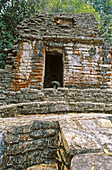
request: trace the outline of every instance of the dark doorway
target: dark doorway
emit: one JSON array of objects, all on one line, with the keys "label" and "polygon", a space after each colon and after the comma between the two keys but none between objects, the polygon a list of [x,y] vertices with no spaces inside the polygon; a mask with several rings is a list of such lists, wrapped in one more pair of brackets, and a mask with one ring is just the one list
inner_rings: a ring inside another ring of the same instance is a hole
[{"label": "dark doorway", "polygon": [[46,52],[45,67],[45,73],[44,84],[44,88],[50,88],[54,87],[52,85],[52,81],[59,81],[61,88],[63,85],[63,59],[62,54],[61,54],[56,51],[52,51],[54,52]]}]

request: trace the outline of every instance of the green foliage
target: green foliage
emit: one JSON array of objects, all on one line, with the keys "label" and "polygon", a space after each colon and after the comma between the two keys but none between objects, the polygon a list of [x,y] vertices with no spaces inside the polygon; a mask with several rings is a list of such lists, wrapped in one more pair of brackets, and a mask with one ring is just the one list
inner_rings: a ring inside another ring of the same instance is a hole
[{"label": "green foliage", "polygon": [[86,4],[85,4],[83,0],[60,0],[62,1],[58,0],[48,0],[47,3],[47,11],[48,13],[53,12],[53,13],[62,12],[72,13],[76,14],[79,13],[89,13],[93,14],[98,22],[100,21],[99,13],[95,11],[95,9],[93,7]]},{"label": "green foliage", "polygon": [[95,9],[93,7],[86,4],[84,4],[74,13],[88,13],[93,14],[97,21],[100,22],[100,20],[99,13],[95,11]]},{"label": "green foliage", "polygon": [[58,81],[53,81],[50,83],[54,86],[52,87],[56,89],[59,87],[60,87],[60,82]]},{"label": "green foliage", "polygon": [[106,42],[111,44],[112,46],[112,0],[85,0],[85,3],[89,3],[88,4],[93,6],[93,8],[97,11],[95,12],[99,12],[101,20],[100,21],[100,28],[99,26],[100,30],[99,29],[100,33],[100,36],[103,37]]},{"label": "green foliage", "polygon": [[6,28],[5,23],[4,23],[2,14],[0,12],[0,68],[4,68],[5,66],[5,57],[6,57],[4,52],[2,51],[6,48],[10,48],[12,45],[13,38],[11,34],[10,33],[6,31]]},{"label": "green foliage", "polygon": [[6,26],[6,30],[11,33],[14,38],[15,38],[15,29],[18,23],[24,19],[25,17],[25,6],[26,6],[25,2],[26,4],[25,0],[18,0],[20,1],[16,0],[12,0],[11,2],[13,2],[9,5],[7,5],[5,9],[4,8],[2,12],[3,18],[3,20]]},{"label": "green foliage", "polygon": [[100,25],[99,24],[100,31],[100,35],[108,42],[112,44],[112,17],[112,0],[0,0],[0,68],[4,68],[5,64],[5,55],[3,51],[6,48],[10,48],[12,44],[13,39],[16,39],[16,27],[19,22],[30,17],[36,13],[44,13],[42,12],[53,13],[63,12],[70,13],[89,13],[93,14]]},{"label": "green foliage", "polygon": [[106,42],[110,43],[112,46],[112,0],[107,0],[104,7],[104,12],[101,16],[102,19],[101,22],[102,20],[101,25],[100,33],[101,37],[103,37],[104,38]]},{"label": "green foliage", "polygon": [[36,13],[40,13],[44,12],[44,4],[45,6],[44,1],[40,0],[28,0],[26,1],[25,12],[25,17],[28,18],[35,14]]},{"label": "green foliage", "polygon": [[106,15],[106,13],[102,18],[101,22],[102,20],[101,25],[100,32],[100,36],[104,38],[106,42],[110,43],[112,46],[112,15],[108,14],[110,15]]}]

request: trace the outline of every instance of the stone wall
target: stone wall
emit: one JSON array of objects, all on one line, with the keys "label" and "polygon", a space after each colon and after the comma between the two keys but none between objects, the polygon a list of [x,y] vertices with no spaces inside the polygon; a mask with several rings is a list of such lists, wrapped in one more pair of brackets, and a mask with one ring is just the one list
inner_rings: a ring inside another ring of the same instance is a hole
[{"label": "stone wall", "polygon": [[112,86],[112,74],[111,70],[112,56],[111,48],[109,45],[105,44],[103,39],[98,36],[98,25],[93,16],[89,14],[79,14],[75,15],[63,14],[37,14],[29,19],[23,22],[18,25],[17,30],[18,40],[14,42],[14,45],[9,50],[5,50],[7,54],[7,64],[6,69],[12,72],[12,78],[9,87],[12,91],[18,91],[22,88],[31,87],[29,88],[40,89],[44,88],[45,72],[45,65],[46,57],[47,53],[51,52],[51,55],[57,52],[62,55],[63,65],[63,74],[62,81],[63,87],[88,88],[107,88]]},{"label": "stone wall", "polygon": [[19,38],[23,38],[25,37],[29,38],[33,38],[35,37],[39,39],[42,39],[43,35],[45,37],[52,37],[50,38],[59,37],[66,36],[70,37],[71,36],[77,37],[81,36],[85,37],[85,36],[97,38],[98,36],[98,28],[97,23],[94,16],[90,14],[65,14],[61,13],[63,14],[37,14],[30,18],[20,23],[17,27],[17,34]]},{"label": "stone wall", "polygon": [[21,91],[17,92],[7,91],[3,91],[4,99],[0,99],[3,106],[0,106],[0,116],[3,117],[17,116],[17,114],[28,114],[28,115],[32,114],[36,114],[59,113],[76,112],[80,113],[81,112],[85,113],[88,112],[94,112],[111,113],[112,111],[112,91],[109,89],[75,89],[69,88],[71,89],[65,88],[60,88],[56,90],[52,88],[50,89],[37,90],[35,89],[21,89]]},{"label": "stone wall", "polygon": [[18,43],[18,51],[17,55],[14,60],[14,63],[12,63],[13,77],[11,81],[10,87],[12,90],[16,90],[16,91],[26,87],[34,88],[39,89],[43,88],[44,84],[45,72],[45,59],[46,51],[55,52],[53,51],[58,51],[62,53],[63,55],[63,66],[64,70],[63,75],[63,86],[66,87],[85,88],[97,88],[99,87],[104,88],[109,87],[111,88],[112,77],[111,68],[111,52],[109,49],[105,50],[104,51],[103,46],[99,45],[96,41],[94,45],[91,41],[93,40],[88,40],[88,42],[83,42],[83,38],[80,43],[73,42],[71,39],[71,43],[66,43],[62,41],[55,40],[55,43],[46,39],[46,41],[42,41],[34,39],[35,40],[30,40],[24,39],[23,41]]},{"label": "stone wall", "polygon": [[0,138],[2,137],[2,144],[0,148],[0,151],[2,151],[1,161],[1,170],[7,169],[8,170],[12,169],[19,170],[25,170],[29,167],[38,164],[42,164],[57,163],[57,170],[66,170],[64,169],[73,170],[77,167],[81,167],[78,169],[88,169],[88,170],[92,168],[92,166],[101,168],[107,167],[111,168],[111,164],[112,158],[108,155],[105,154],[101,155],[99,154],[103,152],[102,148],[104,144],[108,146],[108,150],[112,150],[112,137],[111,133],[112,129],[112,115],[98,114],[81,114],[51,115],[44,115],[22,116],[15,118],[0,118],[0,127],[2,134]]},{"label": "stone wall", "polygon": [[44,58],[44,52],[43,43],[42,41],[38,41],[34,40],[35,41],[27,40],[26,40],[22,42],[24,43],[19,42],[18,45],[18,52],[13,65],[14,66],[12,67],[17,69],[13,69],[13,75],[14,79],[12,79],[11,85],[11,89],[16,90],[20,90],[21,88],[28,87],[28,86],[33,87],[31,86],[38,88],[42,87],[42,76],[43,72]]},{"label": "stone wall", "polygon": [[5,135],[5,131],[0,129],[0,164],[1,166],[4,155],[5,146],[4,145]]},{"label": "stone wall", "polygon": [[[21,122],[21,120],[13,119],[7,119],[4,124],[3,127],[7,126],[5,137],[4,146],[3,144],[2,149],[5,148],[5,150],[2,156],[1,167],[3,169],[7,169],[7,170],[11,169],[20,170],[27,169],[27,167],[38,164],[49,163],[56,163],[57,152],[58,144],[58,135],[59,127],[58,122],[54,121],[44,121],[34,120],[35,118],[31,119],[28,120],[30,121],[25,120]],[[7,121],[7,125],[6,124]]]},{"label": "stone wall", "polygon": [[[8,90],[9,89],[12,78],[12,75],[10,71],[9,73],[9,70],[4,69],[0,69],[0,92],[2,92],[2,90]],[[0,96],[0,98],[1,98],[1,97]]]},{"label": "stone wall", "polygon": [[64,73],[64,81],[65,86],[69,87],[84,88],[96,88],[101,87],[99,88],[111,87],[112,78],[111,65],[111,61],[110,57],[112,56],[110,54],[107,50],[107,54],[105,57],[104,52],[104,50],[102,46],[98,46],[97,44],[87,44],[77,43],[75,44],[71,43],[71,47],[66,47],[65,50],[65,61],[64,66],[65,64]]},{"label": "stone wall", "polygon": [[0,104],[1,106],[4,102],[6,98],[6,94],[4,93],[8,93],[7,92],[10,88],[10,84],[12,79],[12,75],[11,71],[4,69],[0,69]]}]

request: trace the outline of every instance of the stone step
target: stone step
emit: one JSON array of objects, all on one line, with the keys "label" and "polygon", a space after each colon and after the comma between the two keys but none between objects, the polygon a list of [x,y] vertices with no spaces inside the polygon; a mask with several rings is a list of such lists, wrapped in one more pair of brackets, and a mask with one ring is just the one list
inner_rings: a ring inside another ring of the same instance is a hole
[{"label": "stone step", "polygon": [[[112,153],[112,114],[79,114],[73,113],[71,114],[64,114],[60,115],[58,114],[44,115],[24,116],[13,118],[0,118],[0,134],[1,156],[1,162],[3,170],[10,168],[15,169],[19,169],[32,170],[79,170],[89,170],[94,168],[94,170],[98,169],[105,170],[111,170],[112,157],[110,157],[108,153]],[[103,148],[107,147],[106,152]],[[45,162],[47,164],[38,164]],[[53,162],[55,164],[49,164]],[[9,158],[6,160],[5,158]]]},{"label": "stone step", "polygon": [[112,104],[105,103],[101,103],[97,102],[98,103],[90,102],[75,102],[57,101],[40,101],[42,102],[35,101],[37,102],[20,103],[16,104],[12,104],[0,106],[0,117],[14,116],[21,115],[26,115],[43,114],[59,113],[61,113],[59,114],[68,112],[71,113],[71,112],[78,113],[111,113],[112,111]]},{"label": "stone step", "polygon": [[57,164],[40,164],[42,165],[38,165],[32,166],[26,169],[29,170],[57,170]]}]

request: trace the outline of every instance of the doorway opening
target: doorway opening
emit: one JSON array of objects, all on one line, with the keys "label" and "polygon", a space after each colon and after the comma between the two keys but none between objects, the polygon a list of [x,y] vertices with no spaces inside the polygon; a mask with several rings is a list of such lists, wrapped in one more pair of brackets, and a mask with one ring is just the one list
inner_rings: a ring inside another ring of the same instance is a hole
[{"label": "doorway opening", "polygon": [[44,88],[51,88],[53,87],[52,82],[53,81],[58,81],[60,83],[60,87],[63,87],[63,55],[60,53],[56,51],[46,51],[45,62],[45,71],[44,84]]}]

